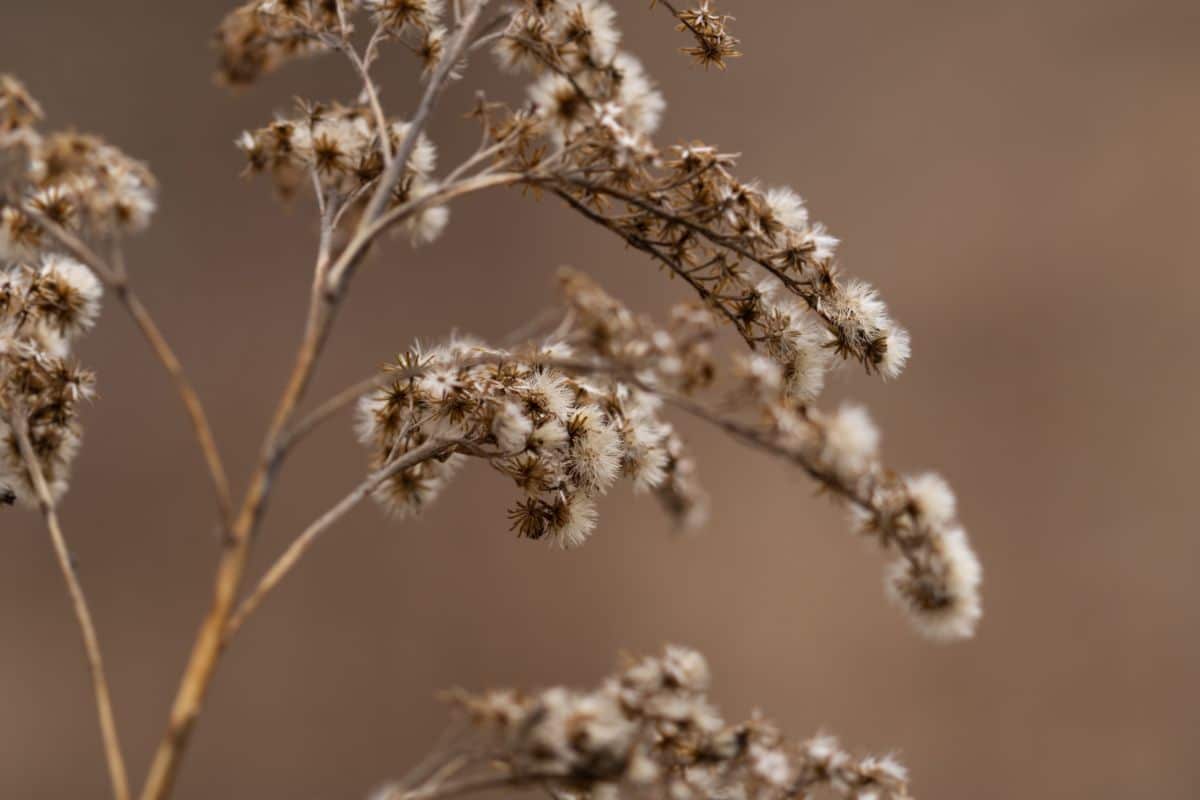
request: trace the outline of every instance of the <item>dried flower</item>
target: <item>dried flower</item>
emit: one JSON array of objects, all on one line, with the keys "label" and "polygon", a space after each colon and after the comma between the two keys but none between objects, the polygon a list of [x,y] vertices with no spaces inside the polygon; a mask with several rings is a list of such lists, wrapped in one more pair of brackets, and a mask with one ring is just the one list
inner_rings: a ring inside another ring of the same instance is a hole
[{"label": "dried flower", "polygon": [[31,129],[44,116],[41,107],[20,82],[10,75],[0,75],[0,136],[8,137],[18,132]]},{"label": "dried flower", "polygon": [[[95,630],[55,512],[81,437],[80,406],[92,394],[93,378],[72,360],[70,348],[98,316],[102,283],[112,288],[165,367],[185,404],[213,484],[223,537],[216,589],[145,785],[146,800],[166,800],[218,661],[233,635],[322,532],[369,495],[399,518],[419,513],[444,491],[456,471],[474,458],[513,483],[517,496],[506,517],[519,536],[573,549],[597,530],[599,499],[621,478],[656,496],[680,526],[695,526],[706,517],[707,497],[668,413],[686,413],[793,464],[852,512],[856,529],[895,555],[886,575],[887,592],[925,634],[941,640],[971,636],[979,618],[981,572],[945,482],[932,474],[904,477],[883,466],[877,430],[859,405],[824,413],[815,404],[839,356],[887,379],[900,374],[911,343],[872,287],[842,275],[835,238],[790,188],[769,188],[735,176],[736,157],[698,141],[662,149],[653,142],[666,102],[637,57],[622,49],[615,7],[604,0],[512,0],[488,20],[481,0],[251,0],[230,11],[216,31],[220,75],[227,84],[247,84],[295,57],[328,52],[343,55],[362,88],[351,103],[299,101],[297,111],[237,138],[249,172],[266,174],[285,197],[311,188],[319,217],[319,240],[306,335],[241,505],[237,506],[200,399],[125,273],[121,241],[148,224],[156,208],[156,183],[148,168],[94,135],[40,131],[42,109],[15,79],[0,75],[0,504],[35,503],[43,514],[84,635],[115,797],[130,795]],[[827,736],[793,742],[760,717],[728,726],[708,699],[709,667],[696,651],[670,646],[661,657],[631,661],[597,690],[459,695],[489,745],[480,759],[456,753],[413,793],[397,787],[403,800],[429,800],[477,788],[537,785],[552,793],[615,800],[618,792],[700,800],[794,800],[821,788],[856,800],[907,798],[905,770],[889,757],[855,760]],[[577,272],[562,273],[566,313],[554,331],[505,348],[459,337],[435,347],[411,346],[370,383],[351,387],[301,420],[296,415],[353,276],[385,232],[404,232],[414,244],[429,244],[445,231],[454,198],[502,185],[552,195],[687,284],[698,301],[675,308],[666,325],[632,311]],[[309,525],[239,604],[242,577],[280,466],[297,439],[355,399],[372,470],[345,498]],[[476,152],[441,174],[425,127],[447,85],[464,77],[471,55],[484,47],[530,84],[514,105],[477,98],[473,113],[484,135]],[[712,0],[682,10],[658,0],[694,43],[685,49],[699,64],[724,68],[739,46]],[[371,72],[383,48],[396,42],[420,59],[421,101],[404,119],[388,115]],[[730,357],[715,356],[719,321],[732,325],[746,347]],[[440,785],[454,773],[488,767],[491,784]]]},{"label": "dried flower", "polygon": [[82,432],[78,419],[80,403],[92,396],[93,376],[77,366],[69,356],[69,341],[90,327],[99,311],[100,284],[88,268],[64,256],[47,256],[39,268],[19,265],[0,272],[0,494],[6,499],[16,499],[30,506],[37,503],[33,482],[17,439],[17,426],[26,431],[53,499],[66,491],[69,468],[79,447]]},{"label": "dried flower", "polygon": [[[373,450],[376,469],[429,441],[440,440],[455,444],[456,452],[443,462],[429,461],[399,472],[377,490],[375,497],[400,516],[419,512],[437,493],[463,456],[477,456],[512,481],[524,495],[508,513],[512,529],[525,539],[543,539],[566,549],[583,543],[596,525],[595,498],[607,491],[621,473],[630,476],[638,486],[650,490],[665,486],[686,459],[667,450],[674,431],[659,415],[659,408],[644,392],[607,377],[582,379],[550,365],[574,349],[567,340],[508,352],[467,340],[456,340],[438,348],[411,348],[385,370],[382,387],[360,401],[359,436]],[[685,493],[674,485],[676,503],[685,504],[695,492]]]},{"label": "dried flower", "polygon": [[676,12],[669,2],[663,2],[679,20],[678,30],[689,32],[695,39],[694,46],[681,49],[685,53],[692,56],[696,62],[704,67],[715,66],[722,70],[726,68],[725,59],[739,57],[738,40],[727,32],[727,24],[734,18],[713,11],[713,0],[700,0],[699,7]]},{"label": "dried flower", "polygon": [[601,798],[629,795],[681,798],[728,797],[759,797],[768,800],[810,796],[821,789],[849,799],[904,800],[909,797],[906,771],[892,756],[853,758],[832,737],[821,735],[808,740],[790,740],[760,715],[739,724],[728,724],[706,697],[709,681],[708,664],[698,651],[669,645],[661,656],[626,660],[623,668],[589,692],[556,687],[528,694],[505,689],[475,695],[456,690],[449,698],[464,711],[484,741],[480,749],[489,756],[479,761],[432,754],[434,764],[446,760],[445,771],[415,790],[434,799],[467,784],[500,787],[542,786],[551,791]]}]

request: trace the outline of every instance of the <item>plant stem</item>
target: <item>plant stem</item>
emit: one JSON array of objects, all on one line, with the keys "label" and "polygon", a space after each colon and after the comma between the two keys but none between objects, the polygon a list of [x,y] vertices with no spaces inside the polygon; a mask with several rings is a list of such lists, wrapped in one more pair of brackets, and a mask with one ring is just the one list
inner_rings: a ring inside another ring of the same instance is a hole
[{"label": "plant stem", "polygon": [[228,478],[204,407],[180,362],[151,315],[130,286],[123,272],[115,269],[79,238],[32,208],[25,208],[25,212],[73,256],[87,266],[112,290],[135,323],[169,376],[187,412],[195,438],[204,458],[217,501],[222,522],[228,531],[233,519],[232,497]]},{"label": "plant stem", "polygon": [[301,558],[322,534],[351,510],[376,488],[398,472],[444,454],[454,445],[451,441],[435,440],[426,443],[406,453],[370,475],[340,501],[309,525],[267,571],[253,590],[246,596],[230,619],[225,632],[226,645],[240,629],[248,617],[255,612],[269,594],[290,572]]},{"label": "plant stem", "polygon": [[106,760],[112,785],[113,796],[118,800],[130,800],[130,791],[98,637],[89,607],[57,516],[54,502],[29,436],[26,421],[17,413],[12,420],[12,428],[38,500],[38,504],[48,529],[58,564],[67,585],[73,608],[81,632],[97,707]]}]

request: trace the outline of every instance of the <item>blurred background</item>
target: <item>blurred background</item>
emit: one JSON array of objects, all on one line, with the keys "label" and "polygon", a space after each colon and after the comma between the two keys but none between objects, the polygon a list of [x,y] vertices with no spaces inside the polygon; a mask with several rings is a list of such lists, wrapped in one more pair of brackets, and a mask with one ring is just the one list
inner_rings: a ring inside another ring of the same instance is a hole
[{"label": "blurred background", "polygon": [[[619,489],[603,503],[600,529],[586,547],[564,554],[512,537],[503,514],[513,490],[481,465],[467,470],[421,521],[395,525],[368,503],[335,529],[252,621],[222,665],[181,777],[179,798],[357,798],[417,760],[443,727],[440,688],[595,683],[625,650],[643,652],[673,641],[702,648],[715,671],[715,697],[730,720],[761,707],[797,736],[828,729],[858,749],[900,752],[920,797],[1187,798],[1200,795],[1197,564],[1197,313],[1200,194],[1200,7],[1194,1],[1058,0],[908,4],[877,0],[725,1],[746,54],[723,73],[691,67],[665,13],[618,0],[627,41],[662,85],[670,103],[660,143],[699,138],[743,154],[740,174],[795,187],[839,237],[846,269],[877,284],[915,340],[911,368],[888,386],[845,369],[823,403],[849,396],[867,402],[884,429],[887,461],[903,471],[936,467],[951,479],[985,569],[986,616],[976,640],[948,648],[921,641],[882,597],[880,556],[849,536],[840,515],[794,469],[684,422],[715,506],[711,524],[699,536],[675,537],[654,502]],[[47,109],[49,126],[95,131],[151,165],[163,185],[161,213],[128,252],[137,285],[200,387],[235,478],[248,474],[301,330],[316,233],[310,206],[280,207],[266,181],[243,181],[234,136],[290,108],[291,97],[350,98],[355,81],[339,59],[304,61],[236,94],[215,87],[209,37],[227,2],[6,2],[0,14],[0,68],[18,74]],[[143,774],[208,596],[217,550],[210,492],[178,401],[127,317],[112,303],[81,354],[101,379],[63,518],[100,626],[132,772]],[[455,206],[448,236],[425,250],[394,241],[361,274],[310,397],[315,401],[364,376],[415,338],[438,339],[455,329],[499,337],[554,301],[553,270],[566,263],[590,272],[641,310],[657,310],[686,295],[651,264],[553,202],[510,194],[477,195]],[[48,798],[101,797],[108,789],[78,633],[39,518],[10,510],[0,523],[0,796]],[[285,470],[253,563],[257,574],[307,522],[359,481],[365,463],[346,416],[303,445]],[[432,131],[447,164],[474,146],[467,85],[448,93]],[[416,91],[411,61],[398,52],[379,73],[390,111],[412,109]],[[516,98],[519,85],[484,76],[490,95]]]}]

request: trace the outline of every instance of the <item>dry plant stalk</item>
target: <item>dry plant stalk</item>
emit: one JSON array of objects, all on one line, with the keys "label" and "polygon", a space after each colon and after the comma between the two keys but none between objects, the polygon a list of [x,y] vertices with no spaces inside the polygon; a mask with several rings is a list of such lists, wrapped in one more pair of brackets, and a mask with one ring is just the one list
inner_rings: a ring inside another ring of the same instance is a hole
[{"label": "dry plant stalk", "polygon": [[[614,8],[602,0],[253,0],[228,13],[215,36],[224,83],[246,84],[300,56],[339,54],[363,85],[353,102],[308,102],[237,140],[250,172],[266,175],[285,198],[312,191],[320,226],[306,326],[243,499],[234,497],[202,403],[125,270],[124,240],[148,225],[155,209],[155,181],[148,168],[95,136],[41,131],[42,108],[12,76],[0,78],[0,499],[41,509],[71,596],[91,670],[114,798],[131,797],[96,631],[57,516],[81,434],[80,413],[95,381],[70,355],[70,344],[92,326],[106,287],[131,315],[179,392],[213,485],[222,538],[213,594],[139,797],[168,798],[222,654],[253,613],[322,535],[367,496],[401,519],[424,510],[463,464],[481,460],[517,487],[508,523],[519,536],[566,548],[583,544],[597,525],[597,500],[621,477],[657,498],[679,527],[702,524],[708,500],[671,414],[691,415],[797,466],[851,512],[854,528],[895,554],[885,576],[888,593],[923,633],[943,641],[969,637],[980,615],[980,567],[957,520],[953,493],[937,475],[902,476],[882,466],[878,433],[862,407],[816,408],[827,372],[848,361],[887,379],[899,375],[909,355],[909,339],[870,286],[843,276],[834,260],[838,243],[790,188],[763,188],[735,176],[736,158],[700,141],[661,150],[651,139],[666,104],[637,58],[621,49]],[[455,694],[470,720],[468,742],[441,747],[406,779],[379,790],[378,798],[437,798],[500,787],[540,787],[552,794],[805,797],[822,787],[861,799],[908,797],[905,772],[891,758],[853,760],[826,736],[794,743],[762,719],[727,726],[705,698],[708,670],[699,653],[670,647],[661,658],[633,661],[595,692]],[[563,315],[552,327],[533,324],[504,347],[460,337],[434,347],[409,347],[381,371],[299,415],[310,381],[355,274],[386,233],[403,232],[415,247],[434,242],[449,225],[449,204],[459,196],[507,186],[557,198],[688,286],[695,299],[672,310],[664,324],[636,315],[584,275],[562,271]],[[308,433],[353,405],[371,465],[365,477],[303,532],[254,585],[247,587],[245,566],[282,462]],[[426,127],[445,91],[490,57],[528,86],[523,101],[496,102],[477,95],[471,115],[483,134],[476,152],[442,172]],[[740,46],[711,0],[687,9],[657,0],[691,44],[682,49],[699,64],[724,69]],[[382,105],[373,70],[382,49],[395,44],[415,53],[423,93],[415,111],[400,119]],[[723,324],[743,342],[733,354],[722,354]]]}]

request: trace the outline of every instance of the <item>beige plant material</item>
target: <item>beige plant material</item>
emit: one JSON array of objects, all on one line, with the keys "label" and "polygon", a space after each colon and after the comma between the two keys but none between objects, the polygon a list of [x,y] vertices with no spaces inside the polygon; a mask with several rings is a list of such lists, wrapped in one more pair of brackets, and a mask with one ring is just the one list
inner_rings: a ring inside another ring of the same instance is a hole
[{"label": "beige plant material", "polygon": [[[220,658],[254,612],[345,513],[370,496],[401,519],[427,509],[466,463],[482,463],[515,486],[506,524],[521,538],[580,547],[599,527],[598,500],[620,479],[659,499],[677,526],[695,527],[705,520],[708,498],[672,416],[690,415],[798,467],[849,512],[855,529],[893,553],[886,590],[927,636],[945,640],[969,637],[980,616],[980,571],[945,481],[933,473],[902,476],[882,465],[878,432],[864,408],[850,404],[828,412],[816,407],[828,372],[847,362],[888,379],[899,375],[909,357],[910,341],[872,287],[844,275],[836,260],[838,242],[794,191],[738,178],[735,156],[699,141],[662,149],[652,140],[666,102],[637,58],[622,48],[615,8],[603,0],[251,0],[232,11],[218,27],[219,74],[226,84],[247,85],[299,56],[342,56],[362,88],[351,101],[307,101],[237,139],[248,168],[293,201],[311,192],[320,229],[305,332],[241,501],[234,495],[201,400],[149,311],[139,300],[125,265],[123,241],[151,224],[158,190],[149,168],[96,136],[42,130],[43,110],[16,78],[0,75],[0,503],[40,508],[69,588],[91,670],[114,797],[131,796],[96,631],[58,520],[94,379],[70,354],[96,318],[105,288],[132,317],[179,393],[209,474],[223,535],[212,597],[140,794],[144,800],[169,797]],[[459,701],[499,744],[484,775],[457,778],[471,764],[454,759],[386,790],[387,796],[432,797],[503,786],[534,786],[604,799],[614,793],[802,797],[818,785],[857,798],[907,797],[904,772],[890,759],[854,761],[827,738],[791,743],[762,720],[728,727],[704,700],[708,669],[694,652],[669,648],[663,657],[634,663],[595,692],[495,693]],[[402,233],[414,247],[428,246],[453,229],[449,206],[460,196],[505,187],[558,199],[690,288],[694,300],[672,310],[665,324],[633,313],[585,275],[562,272],[563,314],[551,329],[531,322],[504,346],[458,336],[438,346],[411,346],[377,374],[300,414],[310,381],[355,275],[372,254],[396,258],[383,234]],[[301,533],[254,585],[247,587],[247,562],[283,462],[309,432],[354,405],[369,463],[365,477]],[[469,115],[482,132],[477,150],[447,169],[426,129],[444,91],[490,61],[525,87],[520,99],[502,103],[478,95]],[[701,65],[724,69],[741,47],[711,0],[684,9],[658,0],[691,44],[683,50]],[[383,105],[375,73],[381,50],[391,45],[414,53],[422,95],[416,108],[400,116]],[[736,332],[734,353],[720,335]]]}]

